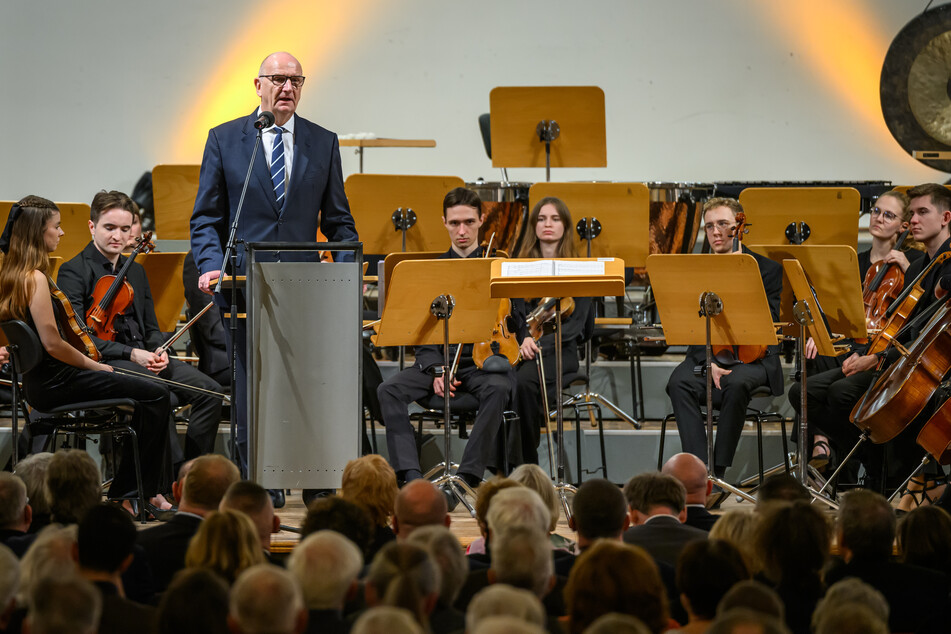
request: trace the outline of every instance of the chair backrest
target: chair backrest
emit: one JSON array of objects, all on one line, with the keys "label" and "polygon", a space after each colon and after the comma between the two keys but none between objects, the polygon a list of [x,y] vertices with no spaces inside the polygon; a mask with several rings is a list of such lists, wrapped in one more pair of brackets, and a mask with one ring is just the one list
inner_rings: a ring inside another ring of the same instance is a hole
[{"label": "chair backrest", "polygon": [[0,329],[2,329],[11,347],[11,353],[14,359],[16,371],[20,374],[28,372],[38,365],[43,357],[43,347],[35,331],[27,324],[20,320],[10,320],[0,324]]}]

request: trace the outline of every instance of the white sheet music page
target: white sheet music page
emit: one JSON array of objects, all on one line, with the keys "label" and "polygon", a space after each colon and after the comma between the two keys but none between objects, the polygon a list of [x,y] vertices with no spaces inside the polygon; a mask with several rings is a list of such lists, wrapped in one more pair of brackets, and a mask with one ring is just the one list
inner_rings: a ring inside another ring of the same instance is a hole
[{"label": "white sheet music page", "polygon": [[605,265],[604,261],[559,260],[554,262],[554,269],[553,274],[557,276],[580,276],[601,275],[605,275]]},{"label": "white sheet music page", "polygon": [[503,261],[501,265],[501,276],[506,277],[541,276],[550,276],[554,274],[554,261],[549,259],[547,260],[539,260],[527,262],[511,262]]}]

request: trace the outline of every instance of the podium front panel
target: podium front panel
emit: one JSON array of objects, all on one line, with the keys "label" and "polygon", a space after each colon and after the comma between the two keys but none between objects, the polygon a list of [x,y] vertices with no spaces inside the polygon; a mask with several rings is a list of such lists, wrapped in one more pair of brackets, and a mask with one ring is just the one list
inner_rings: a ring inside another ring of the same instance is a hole
[{"label": "podium front panel", "polygon": [[248,335],[248,362],[250,469],[252,479],[267,488],[340,488],[345,463],[359,456],[359,431],[362,419],[361,288],[361,263],[277,262],[252,261],[249,272]]}]

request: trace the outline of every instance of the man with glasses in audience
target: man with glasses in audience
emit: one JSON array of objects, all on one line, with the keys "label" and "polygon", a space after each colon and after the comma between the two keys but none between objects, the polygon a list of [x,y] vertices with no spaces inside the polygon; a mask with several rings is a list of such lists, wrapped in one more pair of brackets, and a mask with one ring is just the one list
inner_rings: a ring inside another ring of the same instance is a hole
[{"label": "man with glasses in audience", "polygon": [[[753,389],[767,385],[775,396],[783,394],[784,386],[777,346],[769,346],[765,357],[751,363],[741,363],[718,357],[711,365],[713,385],[713,406],[719,410],[718,425],[714,450],[713,474],[720,479],[732,462],[744,423],[745,414]],[[684,452],[691,453],[707,462],[707,441],[705,421],[699,408],[706,403],[706,378],[695,369],[706,363],[705,345],[688,346],[686,358],[671,374],[666,389],[671,401]],[[703,219],[706,238],[713,253],[719,255],[731,255],[734,251],[734,232],[737,214],[744,210],[735,199],[718,197],[709,200],[704,204]],[[782,281],[782,269],[780,265],[742,246],[742,252],[756,258],[773,321],[778,321]]]}]

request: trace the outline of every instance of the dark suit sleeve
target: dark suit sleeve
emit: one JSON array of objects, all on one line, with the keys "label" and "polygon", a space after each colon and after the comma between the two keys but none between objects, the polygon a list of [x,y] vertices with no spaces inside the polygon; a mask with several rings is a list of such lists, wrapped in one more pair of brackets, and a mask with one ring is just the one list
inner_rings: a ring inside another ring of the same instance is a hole
[{"label": "dark suit sleeve", "polygon": [[[321,211],[320,229],[330,242],[355,242],[359,240],[354,221],[345,192],[342,174],[342,169],[337,135],[333,134],[333,139],[326,185],[320,207]],[[348,254],[341,254],[340,261],[353,261],[353,257]]]},{"label": "dark suit sleeve", "polygon": [[[85,323],[85,316],[91,307],[91,297],[96,280],[86,279],[81,255],[61,265],[57,275],[57,284],[70,302],[79,320]],[[104,360],[123,359],[127,360],[131,358],[132,348],[114,341],[107,341],[91,335],[90,337],[102,355]]]},{"label": "dark suit sleeve", "polygon": [[190,223],[192,251],[200,274],[206,272],[220,269],[223,258],[223,245],[226,240],[230,216],[230,209],[219,142],[216,133],[216,129],[212,129],[209,134],[204,151],[200,172],[198,192]]}]

